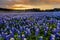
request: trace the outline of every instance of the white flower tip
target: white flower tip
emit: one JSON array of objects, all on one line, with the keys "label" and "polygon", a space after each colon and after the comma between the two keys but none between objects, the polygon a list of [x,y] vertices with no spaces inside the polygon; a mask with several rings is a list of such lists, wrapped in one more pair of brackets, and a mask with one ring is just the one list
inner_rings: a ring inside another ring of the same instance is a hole
[{"label": "white flower tip", "polygon": [[39,31],[38,27],[36,30],[37,31]]},{"label": "white flower tip", "polygon": [[24,40],[27,40],[25,37]]},{"label": "white flower tip", "polygon": [[10,40],[16,40],[14,38],[10,38]]},{"label": "white flower tip", "polygon": [[22,36],[25,36],[23,33]]},{"label": "white flower tip", "polygon": [[52,38],[52,40],[55,40],[55,38]]},{"label": "white flower tip", "polygon": [[40,36],[40,38],[43,38],[43,36]]},{"label": "white flower tip", "polygon": [[54,37],[56,36],[52,34],[53,39]]}]

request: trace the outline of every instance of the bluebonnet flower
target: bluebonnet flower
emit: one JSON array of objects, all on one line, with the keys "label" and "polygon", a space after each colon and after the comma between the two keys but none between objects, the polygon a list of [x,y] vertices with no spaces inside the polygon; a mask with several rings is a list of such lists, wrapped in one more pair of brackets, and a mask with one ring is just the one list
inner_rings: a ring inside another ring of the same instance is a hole
[{"label": "bluebonnet flower", "polygon": [[50,39],[51,40],[55,40],[55,35],[51,34]]},{"label": "bluebonnet flower", "polygon": [[25,36],[26,35],[22,34],[22,38],[25,38]]},{"label": "bluebonnet flower", "polygon": [[48,23],[53,24],[53,20],[51,19],[46,21],[48,21]]},{"label": "bluebonnet flower", "polygon": [[[30,35],[32,35],[31,37],[34,35],[34,36],[37,36],[37,37],[41,35],[39,35],[40,29],[42,30],[42,33],[41,34],[43,34],[44,36],[42,36],[39,38],[39,40],[44,40],[44,37],[47,35],[49,36],[50,35],[49,32],[51,32],[53,34],[50,36],[50,40],[55,40],[55,35],[57,39],[57,37],[60,37],[59,31],[60,31],[60,20],[57,20],[57,19],[50,16],[49,14],[49,17],[46,15],[44,13],[43,15],[39,15],[40,13],[38,15],[37,14],[31,15],[29,14],[29,16],[26,15],[26,16],[24,15],[24,16],[20,15],[19,16],[14,15],[10,17],[7,17],[7,15],[4,16],[5,16],[0,18],[0,24],[2,25],[0,27],[1,27],[0,31],[3,38],[5,38],[6,40],[9,40],[9,37],[11,40],[16,40],[14,38],[15,35],[14,34],[17,33],[18,38],[21,38],[22,40],[27,40],[29,36],[30,37]],[[52,28],[52,27],[50,27],[50,24],[54,23],[54,25],[53,26],[55,26],[55,23],[57,25],[56,28]],[[50,18],[50,19],[47,19],[47,18]],[[24,34],[21,33],[24,32]],[[31,40],[33,40],[32,38]],[[48,13],[48,12],[45,12]],[[8,31],[8,30],[10,30]],[[32,35],[32,34],[34,34]],[[49,26],[49,27],[48,26]],[[48,33],[48,34],[47,33]],[[22,34],[22,35],[21,34]],[[7,39],[8,38],[8,39]]]},{"label": "bluebonnet flower", "polygon": [[38,22],[39,19],[40,18],[36,16],[35,20],[37,20]]},{"label": "bluebonnet flower", "polygon": [[26,26],[23,26],[23,30],[26,30]]},{"label": "bluebonnet flower", "polygon": [[38,36],[39,32],[39,28],[36,28],[35,32],[35,36]]},{"label": "bluebonnet flower", "polygon": [[4,23],[8,24],[7,23],[7,20],[4,19]]},{"label": "bluebonnet flower", "polygon": [[40,24],[43,24],[43,20],[40,20],[36,23]]},{"label": "bluebonnet flower", "polygon": [[26,28],[27,34],[27,35],[31,35],[31,32],[29,28]]},{"label": "bluebonnet flower", "polygon": [[46,23],[43,23],[43,26],[46,26]]},{"label": "bluebonnet flower", "polygon": [[31,22],[31,26],[32,25],[35,23]]},{"label": "bluebonnet flower", "polygon": [[45,29],[43,30],[48,31],[49,29],[49,27],[45,27]]},{"label": "bluebonnet flower", "polygon": [[56,29],[59,30],[60,30],[59,26],[57,25]]},{"label": "bluebonnet flower", "polygon": [[19,35],[20,33],[20,31],[18,29],[16,30]]},{"label": "bluebonnet flower", "polygon": [[6,34],[3,32],[1,33],[2,37],[6,38],[7,34]]},{"label": "bluebonnet flower", "polygon": [[6,32],[2,29],[0,29],[1,34],[2,32]]},{"label": "bluebonnet flower", "polygon": [[26,19],[27,21],[27,17],[23,17],[24,22]]},{"label": "bluebonnet flower", "polygon": [[51,18],[52,23],[57,23],[57,20],[55,18]]},{"label": "bluebonnet flower", "polygon": [[19,16],[14,17],[17,19],[15,20],[20,20],[21,17]]},{"label": "bluebonnet flower", "polygon": [[0,23],[1,24],[3,24],[3,20],[1,18]]},{"label": "bluebonnet flower", "polygon": [[60,37],[60,34],[58,33],[54,34],[57,36],[55,37]]},{"label": "bluebonnet flower", "polygon": [[35,31],[37,27],[38,29],[38,26],[34,26],[35,27],[33,27]]},{"label": "bluebonnet flower", "polygon": [[60,30],[60,23],[57,23],[57,28],[58,26]]},{"label": "bluebonnet flower", "polygon": [[27,31],[23,31],[25,32],[25,37],[28,37],[28,32]]},{"label": "bluebonnet flower", "polygon": [[32,25],[31,24],[27,24],[29,25],[28,28]]},{"label": "bluebonnet flower", "polygon": [[6,39],[5,37],[6,40],[10,40],[10,35],[6,35]]},{"label": "bluebonnet flower", "polygon": [[18,38],[21,38],[21,35],[18,35]]},{"label": "bluebonnet flower", "polygon": [[10,37],[14,37],[14,33],[10,30]]},{"label": "bluebonnet flower", "polygon": [[31,25],[30,24],[23,27],[27,28],[30,28]]},{"label": "bluebonnet flower", "polygon": [[6,33],[7,29],[7,28],[5,28],[4,30]]},{"label": "bluebonnet flower", "polygon": [[39,40],[43,40],[43,36],[40,36]]},{"label": "bluebonnet flower", "polygon": [[22,32],[23,31],[23,27],[20,26],[19,30]]},{"label": "bluebonnet flower", "polygon": [[26,35],[22,34],[22,40],[24,40],[25,36]]},{"label": "bluebonnet flower", "polygon": [[24,22],[29,23],[30,23],[30,20],[27,20]]},{"label": "bluebonnet flower", "polygon": [[12,27],[10,31],[12,31],[14,33],[16,30],[16,28]]},{"label": "bluebonnet flower", "polygon": [[24,40],[27,40],[27,38],[24,38]]},{"label": "bluebonnet flower", "polygon": [[11,29],[10,26],[8,26],[7,24],[6,29],[10,29],[9,30]]},{"label": "bluebonnet flower", "polygon": [[55,27],[52,31],[53,34],[56,34],[58,31]]},{"label": "bluebonnet flower", "polygon": [[0,33],[0,40],[4,40],[4,38]]},{"label": "bluebonnet flower", "polygon": [[2,36],[0,33],[0,38]]},{"label": "bluebonnet flower", "polygon": [[57,20],[58,23],[60,23],[60,20]]},{"label": "bluebonnet flower", "polygon": [[10,38],[10,40],[16,40],[14,38]]},{"label": "bluebonnet flower", "polygon": [[48,32],[46,31],[44,31],[44,36],[46,36]]},{"label": "bluebonnet flower", "polygon": [[1,37],[2,37],[1,33],[0,36]]}]

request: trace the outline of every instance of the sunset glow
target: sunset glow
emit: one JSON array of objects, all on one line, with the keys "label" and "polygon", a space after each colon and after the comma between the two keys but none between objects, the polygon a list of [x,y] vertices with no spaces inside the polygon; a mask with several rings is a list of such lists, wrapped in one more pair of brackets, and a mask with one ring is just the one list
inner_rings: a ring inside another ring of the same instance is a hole
[{"label": "sunset glow", "polygon": [[28,5],[16,4],[12,6],[11,5],[10,9],[19,10],[30,9],[35,8],[39,8],[37,7],[36,7]]},{"label": "sunset glow", "polygon": [[47,4],[39,6],[28,5],[16,4],[12,6],[11,5],[10,9],[19,10],[30,9],[34,8],[38,8],[42,10],[49,9],[54,9],[52,7],[54,6],[52,5],[45,5]]},{"label": "sunset glow", "polygon": [[18,10],[22,10],[23,9],[24,10],[25,9],[38,8],[42,10],[48,9],[59,8],[60,8],[60,0],[0,0],[0,8],[6,8]]}]

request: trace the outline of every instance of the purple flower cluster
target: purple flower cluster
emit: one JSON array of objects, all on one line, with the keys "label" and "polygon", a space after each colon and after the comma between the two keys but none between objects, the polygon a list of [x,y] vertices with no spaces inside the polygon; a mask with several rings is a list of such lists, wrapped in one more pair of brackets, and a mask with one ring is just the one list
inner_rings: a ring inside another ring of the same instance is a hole
[{"label": "purple flower cluster", "polygon": [[[41,16],[35,16],[37,17],[33,16],[27,16],[19,17],[21,16],[17,17],[0,17],[0,37],[2,37],[3,40],[35,40],[33,39],[38,40],[56,40],[54,39],[59,40],[60,40],[60,20],[56,19],[55,17]],[[1,39],[2,38],[0,38],[0,39]]]}]

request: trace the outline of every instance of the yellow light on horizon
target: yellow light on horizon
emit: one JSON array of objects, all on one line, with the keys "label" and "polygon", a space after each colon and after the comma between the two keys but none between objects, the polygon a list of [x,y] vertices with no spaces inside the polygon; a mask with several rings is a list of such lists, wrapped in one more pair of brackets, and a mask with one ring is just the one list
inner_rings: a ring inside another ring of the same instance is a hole
[{"label": "yellow light on horizon", "polygon": [[11,9],[16,10],[20,10],[29,9],[34,8],[32,6],[28,5],[16,4],[12,6]]},{"label": "yellow light on horizon", "polygon": [[53,9],[53,6],[52,5],[44,4],[46,5],[35,6],[31,5],[19,4],[15,4],[13,5],[12,5],[10,9],[17,10],[22,10],[27,9],[38,8],[42,10],[51,9]]}]

